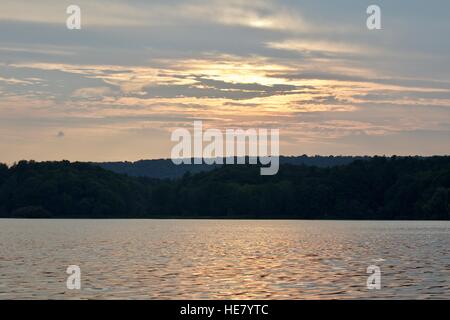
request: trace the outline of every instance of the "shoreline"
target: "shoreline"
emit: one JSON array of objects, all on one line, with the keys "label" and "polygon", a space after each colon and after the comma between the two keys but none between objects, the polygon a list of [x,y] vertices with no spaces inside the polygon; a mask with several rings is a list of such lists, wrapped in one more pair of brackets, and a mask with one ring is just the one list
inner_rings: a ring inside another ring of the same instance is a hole
[{"label": "shoreline", "polygon": [[317,219],[280,217],[276,218],[268,217],[261,218],[251,217],[187,217],[172,216],[168,217],[128,217],[124,218],[118,217],[46,217],[38,218],[16,217],[0,217],[0,221],[3,220],[200,220],[232,220],[237,221],[241,220],[254,221],[327,221],[340,222],[338,221],[347,222],[422,222],[450,222],[450,219],[446,220],[426,219],[417,219],[413,220],[409,219],[335,219],[329,218]]}]

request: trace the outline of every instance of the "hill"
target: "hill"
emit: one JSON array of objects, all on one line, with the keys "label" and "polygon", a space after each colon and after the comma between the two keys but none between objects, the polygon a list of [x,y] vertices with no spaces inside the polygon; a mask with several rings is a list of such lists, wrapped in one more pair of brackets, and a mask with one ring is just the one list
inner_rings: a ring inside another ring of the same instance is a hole
[{"label": "hill", "polygon": [[[220,167],[220,165],[184,165],[174,165],[170,159],[158,159],[156,160],[142,160],[134,162],[114,162],[92,163],[93,164],[114,172],[137,177],[146,177],[162,179],[174,179],[182,177],[185,173],[189,172],[192,174],[209,171]],[[280,157],[280,164],[307,165],[322,167],[329,167],[348,164],[359,159],[368,159],[368,157],[336,156],[315,156],[311,157],[304,155],[305,156]]]}]

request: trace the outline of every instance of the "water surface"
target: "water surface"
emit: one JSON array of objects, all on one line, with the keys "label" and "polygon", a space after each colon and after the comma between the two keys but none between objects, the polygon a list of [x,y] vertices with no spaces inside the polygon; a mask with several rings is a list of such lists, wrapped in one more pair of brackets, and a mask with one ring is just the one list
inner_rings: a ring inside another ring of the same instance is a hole
[{"label": "water surface", "polygon": [[[342,299],[381,298],[410,299],[450,299],[450,222],[272,221],[238,220],[0,220],[0,299],[214,299]],[[81,269],[81,290],[67,290],[66,285],[66,267],[77,264]],[[381,290],[368,290],[366,269],[370,264],[381,268]]]}]

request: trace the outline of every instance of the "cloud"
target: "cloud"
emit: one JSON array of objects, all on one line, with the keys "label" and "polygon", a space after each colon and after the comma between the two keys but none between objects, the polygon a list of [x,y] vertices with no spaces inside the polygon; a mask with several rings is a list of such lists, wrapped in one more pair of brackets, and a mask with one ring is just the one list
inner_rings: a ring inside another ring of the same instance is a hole
[{"label": "cloud", "polygon": [[114,95],[114,91],[109,87],[102,86],[104,87],[95,87],[81,88],[74,91],[72,95],[73,98],[92,99],[102,99],[106,97]]},{"label": "cloud", "polygon": [[[448,152],[448,136],[450,129],[450,45],[437,36],[450,28],[447,15],[450,3],[437,9],[414,0],[383,3],[383,32],[370,32],[365,26],[365,3],[349,1],[330,3],[315,1],[176,0],[172,1],[114,0],[79,1],[82,11],[82,31],[73,33],[65,28],[66,2],[45,0],[28,3],[26,12],[19,1],[4,0],[0,13],[0,29],[9,31],[0,34],[0,155],[14,159],[27,156],[44,158],[68,155],[79,158],[103,160],[167,156],[170,149],[170,129],[180,126],[190,126],[194,119],[203,119],[206,126],[221,128],[232,126],[282,128],[282,150],[290,154],[311,152],[338,153],[365,153],[382,150],[382,141],[387,144],[386,150],[395,150],[396,143],[400,150],[434,150]],[[62,128],[71,132],[70,137],[57,141],[54,134]],[[423,146],[408,138],[412,137],[435,146]],[[422,22],[411,24],[411,15]],[[146,133],[156,133],[158,138],[146,137]],[[142,149],[153,138],[151,148]],[[410,146],[399,145],[409,142]]]},{"label": "cloud", "polygon": [[288,39],[283,41],[275,42],[267,42],[267,47],[280,50],[295,51],[304,53],[315,52],[319,52],[324,54],[335,53],[360,54],[364,53],[366,54],[372,52],[368,49],[360,45],[341,43],[343,42],[320,41],[314,40],[306,40]]},{"label": "cloud", "polygon": [[[80,0],[76,4],[81,8],[82,20],[82,25],[89,26],[123,26],[127,27],[146,26],[177,25],[181,22],[190,24],[195,23],[201,23],[218,24],[254,28],[282,30],[306,30],[306,24],[298,13],[287,9],[273,1],[264,1],[258,0],[249,2],[240,0],[220,1],[215,0],[209,1],[174,1],[169,4],[165,1],[154,1],[150,2],[138,1],[131,3],[124,1],[114,1],[98,0],[94,1]],[[3,0],[0,15],[0,20],[24,21],[29,22],[64,24],[68,16],[66,13],[67,3],[48,0],[42,0],[38,2],[28,4],[28,10],[23,10],[23,5],[16,1]]]},{"label": "cloud", "polygon": [[286,30],[298,32],[304,32],[311,28],[305,21],[299,11],[290,9],[281,5],[275,1],[260,1],[262,0],[250,1],[239,0],[223,1],[214,0],[207,3],[203,2],[195,2],[184,5],[180,11],[191,17],[196,18],[207,19],[211,23],[219,23],[232,26],[241,26],[258,29],[281,30]]},{"label": "cloud", "polygon": [[[81,8],[82,26],[108,26],[112,25],[129,26],[137,26],[148,25],[149,16],[137,7],[128,4],[122,1],[108,1],[100,0],[94,1],[78,0],[77,5]],[[60,24],[65,28],[65,22],[69,15],[66,12],[67,7],[72,3],[62,2],[64,1],[41,0],[38,2],[33,2],[27,3],[27,10],[24,10],[24,5],[18,1],[8,0],[2,0],[2,9],[0,12],[0,20],[46,23]]]}]

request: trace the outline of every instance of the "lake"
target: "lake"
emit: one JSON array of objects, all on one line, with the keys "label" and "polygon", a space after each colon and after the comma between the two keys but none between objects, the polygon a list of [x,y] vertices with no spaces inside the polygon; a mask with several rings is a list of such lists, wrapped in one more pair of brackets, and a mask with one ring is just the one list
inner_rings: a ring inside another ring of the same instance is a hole
[{"label": "lake", "polygon": [[[0,299],[251,299],[446,299],[450,299],[450,222],[392,222],[252,220],[18,220],[0,219]],[[68,290],[66,286],[68,265],[78,265],[81,270],[81,290]],[[379,267],[381,272],[381,290],[368,290],[367,285],[367,267],[373,265]]]}]

